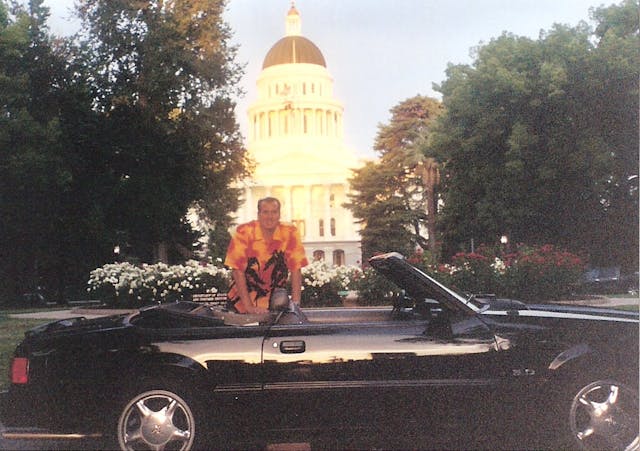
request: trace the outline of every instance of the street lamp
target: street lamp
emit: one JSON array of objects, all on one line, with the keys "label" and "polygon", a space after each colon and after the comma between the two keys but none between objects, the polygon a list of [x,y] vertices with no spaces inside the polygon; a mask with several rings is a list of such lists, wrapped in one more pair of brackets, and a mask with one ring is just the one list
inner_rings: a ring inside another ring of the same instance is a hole
[{"label": "street lamp", "polygon": [[508,252],[509,252],[509,248],[508,246],[509,240],[507,235],[502,235],[500,238],[501,248],[502,246],[502,251],[503,255]]}]

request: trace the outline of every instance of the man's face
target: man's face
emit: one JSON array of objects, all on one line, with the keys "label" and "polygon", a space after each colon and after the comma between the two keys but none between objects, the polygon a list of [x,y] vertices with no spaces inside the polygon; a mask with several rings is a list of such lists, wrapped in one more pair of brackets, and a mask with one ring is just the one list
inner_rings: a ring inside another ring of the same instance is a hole
[{"label": "man's face", "polygon": [[274,231],[279,223],[280,217],[280,210],[277,202],[271,202],[267,201],[262,203],[258,212],[258,221],[262,229],[266,231]]}]

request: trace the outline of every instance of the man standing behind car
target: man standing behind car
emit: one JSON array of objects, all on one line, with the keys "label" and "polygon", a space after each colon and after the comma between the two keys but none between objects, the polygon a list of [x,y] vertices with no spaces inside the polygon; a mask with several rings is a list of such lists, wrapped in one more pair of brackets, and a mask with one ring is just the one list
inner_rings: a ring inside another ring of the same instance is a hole
[{"label": "man standing behind car", "polygon": [[273,197],[267,197],[258,201],[258,219],[238,226],[227,250],[225,265],[231,269],[233,281],[227,298],[238,313],[268,313],[270,295],[275,288],[286,288],[288,277],[291,272],[291,299],[296,304],[300,304],[302,278],[300,269],[308,264],[304,249],[296,226],[280,223],[280,201]]}]

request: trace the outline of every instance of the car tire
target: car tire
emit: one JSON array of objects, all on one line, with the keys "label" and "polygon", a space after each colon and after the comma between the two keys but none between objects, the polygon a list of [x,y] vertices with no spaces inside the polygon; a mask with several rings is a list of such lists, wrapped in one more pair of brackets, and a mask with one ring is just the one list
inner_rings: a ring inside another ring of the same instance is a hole
[{"label": "car tire", "polygon": [[123,450],[158,449],[187,451],[192,449],[196,435],[196,421],[193,411],[193,406],[182,396],[173,390],[153,389],[134,394],[125,405],[120,414],[117,427],[117,436],[119,447]]},{"label": "car tire", "polygon": [[576,385],[572,391],[573,395],[570,400],[568,414],[568,425],[574,447],[589,450],[623,450],[628,451],[640,449],[639,425],[638,416],[638,392],[630,387],[617,381],[602,379]]}]

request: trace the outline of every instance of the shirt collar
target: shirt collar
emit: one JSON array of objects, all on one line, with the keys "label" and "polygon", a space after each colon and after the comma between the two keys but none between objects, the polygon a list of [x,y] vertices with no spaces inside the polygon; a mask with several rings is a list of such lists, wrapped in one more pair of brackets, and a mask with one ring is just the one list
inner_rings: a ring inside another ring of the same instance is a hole
[{"label": "shirt collar", "polygon": [[[281,223],[279,223],[274,231],[273,238],[272,236],[272,241],[282,241],[282,230]],[[262,230],[258,221],[256,219],[255,224],[255,230],[256,228],[255,236],[256,240],[259,240],[264,241],[265,239],[263,235]]]}]

